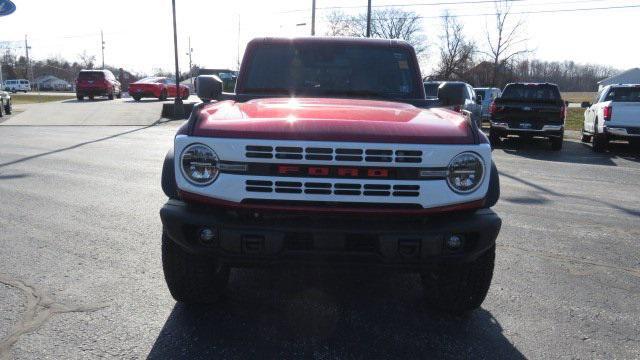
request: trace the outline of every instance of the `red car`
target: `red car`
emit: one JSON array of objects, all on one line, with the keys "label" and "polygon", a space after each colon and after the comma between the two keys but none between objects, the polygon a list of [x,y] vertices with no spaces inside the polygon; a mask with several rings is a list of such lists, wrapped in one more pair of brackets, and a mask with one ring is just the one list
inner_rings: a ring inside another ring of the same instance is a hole
[{"label": "red car", "polygon": [[[176,97],[176,85],[174,81],[165,77],[149,77],[140,80],[129,85],[129,93],[134,100],[137,101],[144,97],[152,97],[157,98],[162,101],[170,97]],[[185,99],[189,97],[190,91],[188,87],[180,84],[179,89],[181,98]]]},{"label": "red car", "polygon": [[114,96],[120,99],[121,95],[121,84],[116,79],[112,72],[108,70],[81,70],[76,81],[76,94],[79,101],[83,100],[85,96],[92,100],[93,100],[95,96],[106,96],[109,100],[113,100]]}]

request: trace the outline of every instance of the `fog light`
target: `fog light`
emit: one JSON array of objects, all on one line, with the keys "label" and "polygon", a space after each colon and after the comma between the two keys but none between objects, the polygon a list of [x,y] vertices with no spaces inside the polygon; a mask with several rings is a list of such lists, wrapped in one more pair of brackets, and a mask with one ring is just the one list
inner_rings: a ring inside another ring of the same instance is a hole
[{"label": "fog light", "polygon": [[205,227],[200,230],[199,234],[200,240],[204,243],[209,243],[213,242],[216,238],[216,233],[215,229],[207,228],[209,227]]},{"label": "fog light", "polygon": [[446,243],[448,248],[452,250],[457,250],[461,248],[462,246],[463,240],[462,236],[458,235],[451,235],[448,239]]}]

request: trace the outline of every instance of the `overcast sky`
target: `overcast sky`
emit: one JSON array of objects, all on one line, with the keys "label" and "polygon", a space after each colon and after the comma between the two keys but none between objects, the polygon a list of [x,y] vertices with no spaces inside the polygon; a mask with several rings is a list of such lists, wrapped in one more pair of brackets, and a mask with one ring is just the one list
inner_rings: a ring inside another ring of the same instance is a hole
[{"label": "overcast sky", "polygon": [[[106,45],[105,56],[107,64],[119,65],[137,72],[149,73],[158,68],[169,70],[173,68],[173,49],[171,0],[115,0],[98,2],[85,0],[13,0],[17,7],[15,14],[0,18],[0,47],[12,47],[17,54],[24,54],[24,35],[28,34],[32,58],[39,59],[55,55],[76,62],[83,51],[95,55],[100,64],[100,29],[104,31]],[[178,25],[181,69],[188,70],[187,39],[191,36],[194,64],[212,67],[235,67],[247,41],[258,36],[300,36],[309,34],[311,0],[273,0],[267,1],[245,0],[222,1],[210,0],[177,0]],[[621,69],[640,66],[640,47],[637,42],[640,7],[624,9],[517,15],[525,18],[530,48],[535,49],[534,57],[545,60],[572,60],[579,63],[598,63]],[[402,7],[424,16],[423,23],[424,32],[431,48],[425,62],[427,69],[437,63],[437,47],[441,28],[439,16],[446,10],[455,15],[472,15],[493,13],[493,4],[485,2],[480,4],[459,4]],[[513,5],[513,12],[640,5],[640,0],[521,0]],[[481,48],[485,46],[485,27],[495,20],[489,16],[460,16],[467,34],[475,40]],[[366,11],[366,0],[317,0],[318,8],[337,6],[364,6],[361,10],[345,10],[351,12]],[[456,3],[452,0],[373,0],[373,5]],[[325,18],[330,10],[319,9],[317,13],[317,33],[322,34],[326,23]]]}]

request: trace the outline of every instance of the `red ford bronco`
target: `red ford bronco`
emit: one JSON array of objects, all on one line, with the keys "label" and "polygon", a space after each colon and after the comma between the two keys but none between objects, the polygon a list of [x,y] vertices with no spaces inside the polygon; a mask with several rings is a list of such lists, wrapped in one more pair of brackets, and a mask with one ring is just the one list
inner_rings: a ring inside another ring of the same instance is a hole
[{"label": "red ford bronco", "polygon": [[165,158],[161,185],[169,199],[160,212],[163,225],[162,250],[164,274],[170,291],[176,300],[189,303],[214,302],[225,288],[231,267],[263,266],[283,264],[344,266],[348,269],[368,266],[421,273],[427,301],[437,309],[453,313],[464,313],[480,306],[488,292],[493,272],[496,240],[502,221],[490,208],[499,200],[499,181],[488,140],[467,115],[439,108],[437,103],[426,99],[419,67],[413,48],[403,41],[335,38],[256,39],[248,43],[234,93],[223,93],[221,80],[214,76],[200,76],[197,80],[198,96],[202,99],[175,137],[174,147]]}]

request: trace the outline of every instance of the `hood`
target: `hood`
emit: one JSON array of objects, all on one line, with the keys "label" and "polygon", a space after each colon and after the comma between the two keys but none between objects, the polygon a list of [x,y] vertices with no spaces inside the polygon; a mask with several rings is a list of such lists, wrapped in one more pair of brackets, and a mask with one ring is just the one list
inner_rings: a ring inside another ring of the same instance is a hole
[{"label": "hood", "polygon": [[470,126],[462,115],[443,109],[421,109],[408,104],[384,101],[344,99],[308,98],[269,98],[252,100],[242,103],[231,101],[222,101],[203,107],[193,131],[193,136],[212,137],[287,140],[364,142],[434,144],[473,144],[474,138]]}]

